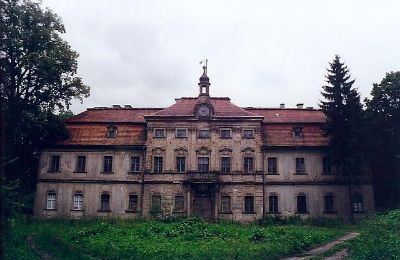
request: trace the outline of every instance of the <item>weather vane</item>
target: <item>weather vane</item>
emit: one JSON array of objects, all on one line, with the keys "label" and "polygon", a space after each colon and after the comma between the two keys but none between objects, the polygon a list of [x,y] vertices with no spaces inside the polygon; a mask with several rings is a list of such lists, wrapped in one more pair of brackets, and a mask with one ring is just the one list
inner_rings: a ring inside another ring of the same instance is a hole
[{"label": "weather vane", "polygon": [[208,59],[205,59],[205,58],[198,64],[205,64],[203,66],[204,74],[208,75],[207,74],[207,69]]}]

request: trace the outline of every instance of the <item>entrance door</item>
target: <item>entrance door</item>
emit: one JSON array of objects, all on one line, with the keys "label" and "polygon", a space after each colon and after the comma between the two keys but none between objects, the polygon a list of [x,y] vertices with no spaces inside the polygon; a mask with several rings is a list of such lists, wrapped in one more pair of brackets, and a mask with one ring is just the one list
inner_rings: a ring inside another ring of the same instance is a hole
[{"label": "entrance door", "polygon": [[195,196],[193,203],[193,215],[208,219],[213,218],[213,202],[212,204],[211,196]]}]

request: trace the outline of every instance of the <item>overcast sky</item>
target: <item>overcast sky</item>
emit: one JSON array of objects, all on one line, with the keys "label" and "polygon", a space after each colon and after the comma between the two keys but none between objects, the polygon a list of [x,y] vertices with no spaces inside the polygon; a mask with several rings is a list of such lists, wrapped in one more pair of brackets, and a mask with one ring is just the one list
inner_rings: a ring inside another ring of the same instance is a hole
[{"label": "overcast sky", "polygon": [[201,0],[122,1],[44,0],[42,5],[50,8],[62,18],[68,32],[63,36],[79,54],[79,75],[91,88],[91,96],[81,104],[74,102],[72,109],[75,113],[83,111],[88,107],[130,104],[135,107],[163,107],[171,105],[177,97],[198,95],[198,80],[202,72],[200,62],[205,56],[209,61],[208,72],[211,83],[210,92],[212,96],[229,96],[236,105],[243,106],[276,107],[283,103],[292,108],[298,103],[303,103],[307,106],[317,106],[327,67],[335,54],[339,54],[349,67],[363,99],[369,95],[373,82],[379,82],[387,72],[400,70],[400,1],[366,1],[277,0],[273,1],[215,1]]}]

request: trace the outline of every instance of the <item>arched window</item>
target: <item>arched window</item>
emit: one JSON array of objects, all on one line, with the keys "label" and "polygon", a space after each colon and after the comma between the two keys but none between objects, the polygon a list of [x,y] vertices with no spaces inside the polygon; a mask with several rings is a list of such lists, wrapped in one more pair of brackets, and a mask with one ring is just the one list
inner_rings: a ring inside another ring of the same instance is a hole
[{"label": "arched window", "polygon": [[361,194],[357,192],[353,196],[353,212],[363,212],[364,208],[363,210],[363,199]]}]

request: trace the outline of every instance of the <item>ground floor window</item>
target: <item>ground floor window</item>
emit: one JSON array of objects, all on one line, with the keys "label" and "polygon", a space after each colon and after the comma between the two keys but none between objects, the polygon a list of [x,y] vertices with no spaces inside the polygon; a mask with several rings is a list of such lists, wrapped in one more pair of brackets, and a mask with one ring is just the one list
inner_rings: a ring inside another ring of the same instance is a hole
[{"label": "ground floor window", "polygon": [[334,210],[334,202],[333,195],[329,193],[327,194],[326,194],[324,198],[325,208],[325,212],[333,212]]},{"label": "ground floor window", "polygon": [[161,195],[157,195],[159,194],[155,195],[152,195],[151,204],[151,212],[161,212]]},{"label": "ground floor window", "polygon": [[222,213],[227,213],[231,212],[231,197],[229,196],[221,196],[221,209]]},{"label": "ground floor window", "polygon": [[128,210],[133,211],[137,211],[138,205],[138,195],[134,194],[130,194],[129,196],[128,205]]},{"label": "ground floor window", "polygon": [[356,212],[363,212],[364,208],[363,210],[363,199],[361,194],[359,193],[355,193],[353,196],[353,211]]},{"label": "ground floor window", "polygon": [[175,212],[182,212],[184,209],[184,196],[180,195],[176,195],[175,198]]},{"label": "ground floor window", "polygon": [[306,196],[303,194],[299,194],[297,197],[297,213],[307,213],[307,209]]},{"label": "ground floor window", "polygon": [[78,210],[82,210],[83,208],[83,194],[79,192],[80,193],[76,193],[74,194],[73,203],[74,201],[73,205],[73,209]]},{"label": "ground floor window", "polygon": [[47,193],[46,205],[46,209],[56,209],[56,193],[53,191],[51,191]]},{"label": "ground floor window", "polygon": [[278,213],[278,196],[275,194],[273,194],[269,196],[269,212],[272,213]]},{"label": "ground floor window", "polygon": [[102,194],[101,195],[101,211],[109,211],[110,209],[110,194],[108,193],[104,193]]},{"label": "ground floor window", "polygon": [[244,199],[244,213],[249,214],[255,213],[254,212],[254,196],[245,196]]}]

